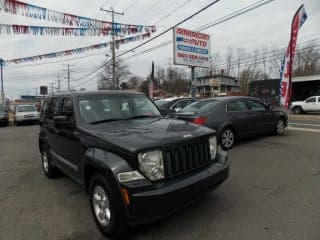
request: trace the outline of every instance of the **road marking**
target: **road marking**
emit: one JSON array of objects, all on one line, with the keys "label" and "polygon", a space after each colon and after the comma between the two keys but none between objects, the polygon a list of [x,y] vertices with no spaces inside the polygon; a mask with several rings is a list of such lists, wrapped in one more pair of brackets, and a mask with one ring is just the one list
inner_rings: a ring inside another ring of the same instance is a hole
[{"label": "road marking", "polygon": [[320,127],[320,124],[314,124],[300,123],[289,122],[289,125],[294,125],[307,126],[311,126]]},{"label": "road marking", "polygon": [[298,128],[289,126],[289,130],[302,131],[309,132],[320,133],[320,129],[316,129],[306,128]]}]

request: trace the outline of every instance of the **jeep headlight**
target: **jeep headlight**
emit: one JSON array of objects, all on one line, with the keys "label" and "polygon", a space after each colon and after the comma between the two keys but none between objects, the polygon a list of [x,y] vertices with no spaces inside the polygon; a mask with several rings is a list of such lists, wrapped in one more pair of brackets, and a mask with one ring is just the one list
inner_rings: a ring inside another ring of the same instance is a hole
[{"label": "jeep headlight", "polygon": [[163,156],[161,151],[160,150],[156,150],[154,151],[144,152],[139,154],[138,157],[140,171],[147,177],[151,180],[159,180],[164,178],[164,171]]},{"label": "jeep headlight", "polygon": [[218,145],[217,147],[217,141],[216,136],[212,136],[214,137],[210,137],[209,140],[209,145],[210,149],[211,159],[215,159],[216,157]]}]

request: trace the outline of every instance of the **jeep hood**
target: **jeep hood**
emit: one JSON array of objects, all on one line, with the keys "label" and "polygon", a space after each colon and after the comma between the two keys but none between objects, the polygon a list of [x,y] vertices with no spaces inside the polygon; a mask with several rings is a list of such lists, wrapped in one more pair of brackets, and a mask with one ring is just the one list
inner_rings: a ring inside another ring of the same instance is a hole
[{"label": "jeep hood", "polygon": [[141,150],[146,149],[156,148],[169,146],[178,143],[189,141],[192,139],[210,135],[214,135],[215,131],[208,128],[192,124],[184,121],[174,119],[160,118],[156,119],[150,118],[145,119],[140,119],[103,123],[92,126],[90,126],[90,133],[102,140],[118,147],[134,153]]}]

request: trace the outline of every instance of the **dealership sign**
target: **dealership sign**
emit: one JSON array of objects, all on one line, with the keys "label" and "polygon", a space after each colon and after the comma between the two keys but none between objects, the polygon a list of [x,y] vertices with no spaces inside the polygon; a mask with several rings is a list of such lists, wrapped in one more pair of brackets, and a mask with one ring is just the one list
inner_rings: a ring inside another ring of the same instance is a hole
[{"label": "dealership sign", "polygon": [[195,66],[207,68],[211,67],[210,66],[210,35],[185,29],[179,28],[174,28],[174,34],[173,38],[174,42],[173,44],[174,50],[174,64],[180,65]]}]

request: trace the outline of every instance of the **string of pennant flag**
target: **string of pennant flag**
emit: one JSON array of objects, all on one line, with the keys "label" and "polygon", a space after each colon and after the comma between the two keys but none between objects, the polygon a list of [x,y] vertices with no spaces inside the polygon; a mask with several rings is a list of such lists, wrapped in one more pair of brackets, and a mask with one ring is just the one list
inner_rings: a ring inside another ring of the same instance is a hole
[{"label": "string of pennant flag", "polygon": [[66,25],[71,26],[86,28],[109,29],[113,29],[117,32],[125,33],[129,33],[135,28],[137,33],[140,29],[149,29],[150,32],[155,30],[155,26],[151,26],[135,25],[120,23],[113,23],[108,21],[104,21],[86,17],[61,12],[45,8],[15,0],[0,0],[0,10],[14,15],[18,15],[30,18],[49,21]]},{"label": "string of pennant flag", "polygon": [[[59,27],[36,26],[18,25],[0,24],[0,34],[12,34],[17,35],[24,34],[28,34],[40,36],[46,35],[57,36],[106,36],[112,34],[111,28],[102,29],[92,28],[81,28]],[[151,33],[155,32],[155,28],[152,28],[140,26],[137,27],[128,25],[127,28],[115,28],[115,32],[123,34],[135,34],[144,32]]]},{"label": "string of pennant flag", "polygon": [[[27,57],[8,60],[4,61],[2,65],[13,64],[23,63],[27,62],[53,58],[60,57],[68,56],[82,53],[93,50],[97,50],[106,48],[112,44],[111,42],[104,42],[106,43],[97,44],[79,48],[66,50],[62,51],[44,54]],[[150,37],[152,33],[146,33],[134,36],[120,39],[115,42],[116,43],[116,47],[119,48],[119,45],[141,40],[143,40]]]}]

